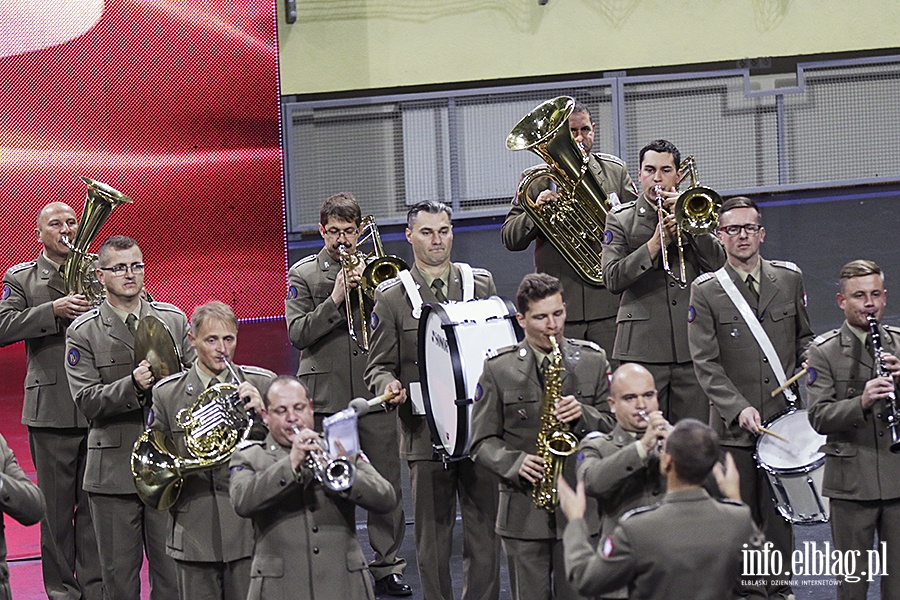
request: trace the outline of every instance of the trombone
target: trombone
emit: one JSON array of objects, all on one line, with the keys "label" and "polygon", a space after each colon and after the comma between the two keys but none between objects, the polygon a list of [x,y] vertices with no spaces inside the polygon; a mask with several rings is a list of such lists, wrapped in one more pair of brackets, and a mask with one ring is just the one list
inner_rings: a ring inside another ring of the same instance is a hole
[{"label": "trombone", "polygon": [[[397,256],[385,254],[374,216],[368,215],[362,219],[360,227],[361,234],[357,241],[356,249],[350,252],[344,244],[339,246],[339,258],[345,280],[344,286],[348,333],[356,344],[364,353],[368,352],[370,344],[370,326],[369,322],[374,303],[375,289],[383,282],[398,276],[399,272],[410,268],[408,264]],[[361,264],[365,265],[357,286],[351,290],[349,275]],[[358,247],[371,240],[374,250],[368,254],[362,254]],[[352,302],[355,294],[356,301]]]},{"label": "trombone", "polygon": [[[700,185],[695,158],[691,155],[680,164],[678,170],[683,173],[676,185],[676,189],[688,176],[691,184],[677,199],[674,208],[678,257],[680,272],[676,274],[670,266],[663,227],[660,227],[660,238],[663,269],[682,289],[688,284],[685,268],[682,231],[692,235],[701,235],[714,231],[718,223],[718,211],[722,204],[722,197],[711,188]],[[657,185],[653,188],[657,207],[658,217],[660,224],[668,213],[664,206],[661,186]]]}]

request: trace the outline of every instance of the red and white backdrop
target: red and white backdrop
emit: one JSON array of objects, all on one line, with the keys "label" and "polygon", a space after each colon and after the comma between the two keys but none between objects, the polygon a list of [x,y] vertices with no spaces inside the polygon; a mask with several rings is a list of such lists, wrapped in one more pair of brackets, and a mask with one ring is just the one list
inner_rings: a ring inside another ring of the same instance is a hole
[{"label": "red and white backdrop", "polygon": [[93,250],[110,234],[134,236],[144,251],[147,287],[154,298],[174,303],[189,314],[196,305],[215,298],[231,304],[241,320],[283,315],[286,265],[279,116],[276,10],[274,0],[68,0],[56,3],[39,0],[0,0],[0,266],[0,273],[13,264],[35,258],[40,248],[33,233],[37,211],[48,201],[65,201],[81,215],[87,190],[79,175],[106,183],[134,200],[115,209],[95,240]]}]

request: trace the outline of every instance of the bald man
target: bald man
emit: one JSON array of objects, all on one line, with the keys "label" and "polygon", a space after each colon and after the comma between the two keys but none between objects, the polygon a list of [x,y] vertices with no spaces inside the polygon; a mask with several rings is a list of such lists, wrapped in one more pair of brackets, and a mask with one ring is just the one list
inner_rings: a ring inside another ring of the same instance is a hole
[{"label": "bald man", "polygon": [[74,210],[64,203],[54,202],[43,207],[38,216],[35,236],[43,248],[37,259],[11,267],[4,276],[0,304],[0,346],[25,341],[27,364],[22,422],[28,427],[31,455],[37,472],[38,484],[46,497],[47,513],[41,524],[41,546],[43,581],[48,597],[55,599],[102,599],[102,586],[96,539],[86,496],[82,489],[87,449],[87,421],[77,409],[70,392],[65,371],[65,333],[72,321],[91,307],[81,294],[67,294],[61,271],[70,252],[63,238],[74,239],[78,224]]}]

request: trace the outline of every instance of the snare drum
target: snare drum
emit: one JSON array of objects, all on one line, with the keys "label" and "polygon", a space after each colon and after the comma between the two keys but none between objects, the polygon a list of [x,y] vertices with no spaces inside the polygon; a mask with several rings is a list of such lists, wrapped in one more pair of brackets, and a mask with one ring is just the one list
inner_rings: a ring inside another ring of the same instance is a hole
[{"label": "snare drum", "polygon": [[426,417],[435,447],[450,459],[460,459],[469,455],[472,405],[477,384],[482,372],[485,358],[493,355],[497,349],[518,343],[521,331],[515,318],[516,311],[511,302],[493,296],[487,299],[441,304],[424,304],[419,321],[418,341],[420,378]]},{"label": "snare drum", "polygon": [[756,456],[759,466],[766,471],[778,512],[789,522],[796,524],[808,524],[828,522],[828,498],[821,495],[824,470],[825,455],[818,450],[826,441],[826,436],[817,433],[809,423],[807,410],[790,410],[765,425],[767,429],[786,438],[786,442],[771,435],[763,434],[758,438]]}]

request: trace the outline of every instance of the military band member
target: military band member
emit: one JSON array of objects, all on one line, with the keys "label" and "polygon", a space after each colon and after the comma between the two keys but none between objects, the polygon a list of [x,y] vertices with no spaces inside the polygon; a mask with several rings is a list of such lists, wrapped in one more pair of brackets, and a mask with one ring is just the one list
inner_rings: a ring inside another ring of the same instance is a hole
[{"label": "military band member", "polygon": [[[667,251],[671,268],[676,274],[680,274],[673,207],[679,195],[676,186],[680,178],[680,151],[668,141],[658,140],[644,147],[640,153],[640,183],[643,191],[638,199],[613,209],[607,217],[602,254],[604,281],[611,291],[622,295],[617,317],[617,334],[612,356],[620,362],[639,362],[652,373],[658,390],[661,410],[671,423],[689,416],[707,423],[710,410],[694,373],[687,337],[687,314],[690,292],[689,287],[681,287],[663,268],[661,251]],[[722,267],[725,253],[712,234],[692,235],[681,232],[685,270],[684,275],[688,286],[699,274]],[[659,186],[668,213],[660,223],[658,216],[654,186]],[[665,249],[661,240],[661,230],[665,237]]]},{"label": "military band member", "polygon": [[717,464],[716,481],[728,499],[713,499],[702,486],[719,458],[720,449],[715,432],[707,425],[689,419],[678,422],[666,439],[660,461],[660,469],[666,478],[667,492],[661,503],[633,510],[623,516],[612,535],[604,538],[597,550],[591,545],[585,519],[585,496],[582,482],[574,492],[564,481],[560,481],[560,505],[570,521],[564,537],[566,568],[569,579],[584,595],[597,595],[626,586],[631,600],[658,600],[689,597],[693,600],[718,600],[737,597],[742,567],[742,550],[761,548],[762,538],[754,524],[748,508],[740,502],[738,476],[732,460],[726,458],[725,469]]},{"label": "military band member", "polygon": [[131,471],[131,454],[135,442],[144,429],[151,403],[151,390],[156,378],[146,358],[136,363],[134,352],[134,332],[141,317],[153,315],[164,322],[181,348],[185,366],[192,364],[195,353],[188,340],[187,317],[175,306],[159,302],[146,302],[141,299],[144,277],[144,264],[141,250],[133,239],[121,235],[106,239],[100,248],[96,275],[106,292],[106,301],[78,318],[67,330],[66,368],[71,392],[77,406],[90,422],[84,487],[89,496],[99,550],[106,597],[110,600],[133,600],[140,597],[140,571],[144,550],[148,558],[152,600],[171,600],[178,595],[174,562],[165,552],[167,515],[143,504],[136,493]]},{"label": "military band member", "polygon": [[442,461],[434,447],[419,397],[408,398],[419,388],[418,343],[418,317],[421,304],[489,297],[496,292],[491,274],[483,269],[474,269],[463,263],[450,263],[453,235],[450,208],[442,203],[427,201],[414,205],[408,212],[406,238],[412,247],[415,261],[410,271],[379,286],[371,319],[372,337],[365,379],[372,393],[396,392],[404,402],[399,406],[400,454],[409,464],[415,511],[416,554],[425,598],[449,600],[453,598],[450,561],[458,497],[461,508],[464,539],[464,599],[496,599],[499,595],[499,563],[500,543],[490,526],[496,516],[497,498],[496,481],[491,473],[468,458],[451,462]]},{"label": "military band member", "polygon": [[[793,263],[762,259],[759,252],[765,233],[758,208],[750,198],[736,197],[725,201],[719,211],[718,236],[727,254],[727,263],[720,272],[700,276],[692,285],[688,332],[694,365],[700,384],[713,406],[712,424],[735,459],[741,482],[741,496],[751,509],[755,520],[766,536],[784,556],[790,555],[794,548],[793,528],[777,511],[765,472],[759,468],[754,453],[761,426],[785,411],[795,394],[789,389],[772,397],[771,393],[802,363],[806,349],[812,339],[801,272]],[[730,281],[733,294],[738,295],[752,319],[760,325],[774,352],[772,357],[757,339],[726,287]],[[792,590],[783,584],[770,584],[767,592],[772,598],[788,597]],[[781,372],[781,381],[771,363],[774,359]]]},{"label": "military band member", "polygon": [[[501,349],[496,356],[485,361],[473,409],[472,455],[476,462],[499,476],[500,502],[495,531],[501,536],[508,559],[512,593],[516,600],[579,597],[565,581],[561,540],[564,525],[559,510],[551,512],[535,506],[532,492],[548,468],[536,443],[542,424],[544,389],[542,364],[551,352],[550,337],[556,338],[562,355],[561,391],[552,414],[580,439],[590,431],[608,432],[614,427],[614,420],[605,401],[609,394],[608,365],[604,351],[592,342],[563,338],[566,311],[560,281],[546,273],[527,274],[516,291],[517,319],[525,333],[525,339],[517,345]],[[574,456],[567,469],[574,475]]]},{"label": "military band member", "polygon": [[[289,271],[289,289],[286,304],[286,318],[291,344],[301,351],[298,376],[311,393],[317,425],[326,417],[346,408],[353,398],[369,395],[363,377],[366,365],[366,355],[348,334],[347,311],[352,309],[359,328],[368,324],[358,322],[361,318],[355,298],[358,281],[365,264],[361,263],[346,281],[340,260],[340,246],[350,253],[356,253],[362,215],[357,201],[350,193],[339,193],[325,200],[320,210],[319,232],[326,243],[322,250],[295,263]],[[406,526],[401,493],[401,478],[396,416],[393,412],[374,410],[358,421],[360,445],[376,469],[393,485],[398,501],[390,513],[368,512],[366,529],[375,556],[368,568],[379,585],[389,592],[405,592],[409,589],[402,577],[407,561],[398,555],[405,533]],[[350,308],[345,305],[346,289],[348,284],[353,291]]]},{"label": "military band member", "polygon": [[[192,474],[185,478],[179,498],[169,511],[169,524],[166,545],[167,553],[174,559],[181,598],[220,600],[245,600],[250,584],[250,564],[253,547],[252,523],[235,513],[228,494],[229,472],[227,463],[215,468]],[[255,411],[255,420],[263,408],[262,395],[276,374],[260,367],[233,365],[233,356],[237,345],[238,321],[231,308],[224,303],[213,301],[198,307],[193,311],[188,338],[198,357],[190,369],[170,376],[158,382],[153,389],[153,402],[148,424],[151,429],[163,431],[174,443],[179,456],[191,457],[185,442],[185,430],[177,416],[182,409],[191,409],[205,390],[219,383],[235,384],[245,409]],[[239,381],[234,380],[228,365],[232,364]]]},{"label": "military band member", "polygon": [[275,600],[300,598],[315,600],[374,598],[372,585],[366,570],[366,561],[356,536],[355,509],[357,505],[370,512],[386,513],[392,509],[397,500],[392,487],[361,455],[355,459],[356,475],[352,487],[344,492],[327,491],[315,478],[306,461],[309,453],[319,448],[315,431],[312,404],[302,383],[294,376],[280,376],[273,381],[265,397],[266,407],[262,414],[269,428],[269,435],[263,443],[254,443],[236,452],[231,461],[231,497],[237,513],[252,520],[256,537],[249,600]]},{"label": "military band member", "polygon": [[823,494],[830,498],[830,520],[835,549],[845,555],[855,551],[859,557],[866,557],[873,548],[876,533],[886,559],[879,573],[861,573],[867,563],[861,558],[854,574],[858,581],[838,576],[837,597],[842,600],[865,600],[869,581],[880,574],[881,599],[900,599],[900,455],[890,451],[894,436],[887,424],[892,396],[900,395],[897,379],[900,374],[900,328],[882,324],[879,328],[885,370],[891,375],[879,377],[867,315],[872,314],[880,324],[886,304],[884,275],[880,267],[870,260],[855,260],[842,267],[837,302],[846,317],[842,326],[815,339],[809,350],[809,418],[814,429],[828,438],[821,450],[825,455]]},{"label": "military band member", "polygon": [[[626,363],[614,371],[610,384],[609,406],[616,419],[616,427],[609,434],[588,436],[580,446],[577,473],[579,480],[584,481],[586,494],[598,499],[601,523],[600,540],[610,536],[622,515],[632,509],[656,503],[665,492],[665,480],[659,469],[659,449],[669,430],[669,425],[659,410],[656,387],[651,374],[641,365]],[[602,598],[627,598],[627,589],[623,588],[605,593]]]},{"label": "military band member", "polygon": [[49,598],[102,600],[102,582],[96,540],[87,497],[82,488],[87,448],[87,421],[74,404],[65,374],[65,330],[74,319],[91,308],[83,294],[67,294],[62,272],[70,251],[63,238],[74,239],[78,225],[74,210],[64,203],[54,202],[43,207],[37,218],[36,236],[44,248],[35,260],[14,266],[6,272],[0,297],[0,345],[8,345],[24,339],[27,359],[27,369],[22,421],[28,428],[30,450],[40,486],[47,502],[46,516],[41,522],[41,564],[45,590]]},{"label": "military band member", "polygon": [[[607,288],[586,282],[579,276],[515,199],[501,228],[502,240],[507,249],[513,251],[524,251],[534,241],[534,263],[536,272],[545,272],[558,278],[562,284],[567,307],[565,333],[568,337],[593,341],[609,352],[613,349],[616,332],[616,315],[619,304],[619,295],[611,293]],[[610,154],[592,153],[596,125],[586,105],[577,101],[567,121],[573,137],[589,156],[588,168],[596,176],[608,198],[610,208],[637,199],[637,189],[628,172],[624,161]],[[558,200],[560,194],[550,188],[550,179],[539,179],[532,183],[528,192],[537,206]]]},{"label": "military band member", "polygon": [[16,458],[5,439],[0,434],[0,600],[11,600],[12,596],[9,583],[10,575],[6,560],[7,554],[7,547],[4,533],[5,527],[3,515],[8,515],[23,525],[28,526],[37,523],[45,514],[45,501],[43,493],[25,474],[18,463]]}]

